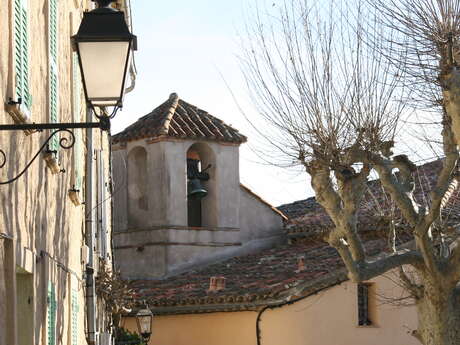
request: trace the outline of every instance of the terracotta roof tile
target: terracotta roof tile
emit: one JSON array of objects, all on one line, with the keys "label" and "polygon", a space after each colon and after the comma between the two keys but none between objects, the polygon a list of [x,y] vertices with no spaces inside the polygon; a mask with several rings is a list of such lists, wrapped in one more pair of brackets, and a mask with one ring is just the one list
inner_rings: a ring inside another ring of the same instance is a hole
[{"label": "terracotta roof tile", "polygon": [[[219,306],[231,309],[230,305],[234,305],[235,310],[249,310],[257,303],[261,305],[287,298],[294,295],[312,294],[326,288],[347,280],[343,264],[335,249],[323,242],[311,242],[289,245],[283,245],[253,254],[237,257],[178,275],[160,280],[139,280],[131,281],[130,285],[135,291],[140,302],[146,301],[154,312],[168,314],[183,313],[182,306],[188,306],[187,313],[204,312],[211,306]],[[373,256],[382,252],[387,244],[386,239],[376,239],[367,239],[365,245],[368,255]],[[214,276],[223,276],[226,280],[225,289],[213,292],[208,291],[210,279]],[[304,270],[298,270],[298,257],[304,257]]]},{"label": "terracotta roof tile", "polygon": [[180,99],[177,94],[173,93],[168,100],[153,110],[151,113],[144,116],[121,132],[112,137],[113,143],[126,142],[146,138],[153,139],[161,137],[169,137],[179,139],[198,139],[239,144],[246,142],[247,138],[236,130],[222,121],[209,114],[205,111]]}]

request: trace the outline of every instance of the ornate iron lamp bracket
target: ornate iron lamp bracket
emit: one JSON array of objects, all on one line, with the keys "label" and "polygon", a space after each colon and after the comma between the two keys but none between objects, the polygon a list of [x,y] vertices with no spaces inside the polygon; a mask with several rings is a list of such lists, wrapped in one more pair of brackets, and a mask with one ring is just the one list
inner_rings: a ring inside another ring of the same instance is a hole
[{"label": "ornate iron lamp bracket", "polygon": [[[21,171],[18,175],[6,181],[0,181],[0,185],[4,185],[13,183],[25,174],[25,173],[40,154],[42,152],[47,148],[50,141],[55,135],[61,132],[68,134],[68,137],[60,138],[59,143],[60,147],[64,149],[69,149],[73,147],[75,143],[75,136],[71,129],[79,129],[98,128],[106,131],[110,130],[110,118],[100,117],[99,122],[81,123],[54,123],[32,124],[22,124],[0,125],[0,131],[32,130],[39,131],[48,129],[50,130],[54,130],[48,137],[37,152]],[[7,160],[6,152],[0,149],[0,169],[5,167]]]}]

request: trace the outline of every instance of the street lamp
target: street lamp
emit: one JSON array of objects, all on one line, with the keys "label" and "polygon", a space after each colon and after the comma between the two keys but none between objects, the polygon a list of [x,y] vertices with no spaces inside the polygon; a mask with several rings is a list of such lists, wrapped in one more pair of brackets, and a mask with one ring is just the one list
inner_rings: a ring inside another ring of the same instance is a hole
[{"label": "street lamp", "polygon": [[77,53],[82,76],[84,90],[87,102],[93,109],[111,106],[117,108],[122,107],[126,78],[131,50],[137,49],[137,37],[130,32],[123,13],[108,6],[113,1],[105,0],[96,0],[98,8],[84,14],[77,34],[72,37]]},{"label": "street lamp", "polygon": [[140,334],[145,342],[148,343],[151,335],[152,333],[152,329],[153,315],[150,309],[146,308],[138,311],[136,315],[136,320],[139,334]]},{"label": "street lamp", "polygon": [[[99,121],[91,122],[90,116],[88,122],[78,123],[32,123],[0,125],[0,131],[11,130],[37,131],[48,130],[53,130],[32,159],[18,175],[6,181],[0,181],[0,186],[12,183],[21,178],[41,152],[47,149],[49,143],[54,136],[61,132],[65,133],[70,137],[59,139],[59,145],[66,150],[74,147],[75,137],[72,130],[79,128],[97,128],[108,131],[110,127],[110,119],[114,117],[118,109],[122,107],[126,76],[129,64],[131,51],[137,49],[137,37],[130,32],[123,13],[110,7],[111,0],[92,0],[98,2],[98,8],[89,12],[84,13],[82,21],[78,31],[72,38],[78,57],[82,78],[86,101]],[[0,170],[7,164],[7,154],[0,148]],[[9,105],[13,106],[21,103],[21,98],[16,101],[10,100]],[[106,112],[106,107],[113,107],[113,111],[109,116]],[[100,109],[99,115],[96,111],[96,107]]]}]

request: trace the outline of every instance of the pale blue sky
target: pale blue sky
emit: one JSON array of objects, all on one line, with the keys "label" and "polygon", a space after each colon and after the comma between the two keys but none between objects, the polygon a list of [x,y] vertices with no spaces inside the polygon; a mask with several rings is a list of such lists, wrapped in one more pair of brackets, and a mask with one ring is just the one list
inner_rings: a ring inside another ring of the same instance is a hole
[{"label": "pale blue sky", "polygon": [[293,170],[280,169],[262,164],[252,151],[251,146],[257,147],[257,143],[251,135],[252,131],[236,105],[223,79],[228,83],[246,112],[252,117],[257,115],[251,111],[246,99],[245,85],[240,71],[237,56],[241,51],[238,32],[244,32],[244,17],[248,15],[248,7],[253,6],[255,0],[240,0],[224,1],[198,0],[190,1],[182,0],[170,1],[132,0],[134,33],[138,36],[138,51],[135,56],[138,72],[136,87],[132,93],[126,95],[124,108],[115,119],[113,125],[113,133],[118,132],[165,101],[171,92],[177,92],[179,97],[205,110],[236,128],[249,137],[249,143],[241,145],[240,154],[240,178],[242,182],[262,197],[276,206],[280,204],[302,199],[312,195],[306,173]]}]

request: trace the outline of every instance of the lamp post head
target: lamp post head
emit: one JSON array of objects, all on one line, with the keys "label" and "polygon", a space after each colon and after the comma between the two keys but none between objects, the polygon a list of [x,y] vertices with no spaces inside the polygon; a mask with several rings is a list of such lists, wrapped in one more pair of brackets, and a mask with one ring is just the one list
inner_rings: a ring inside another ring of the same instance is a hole
[{"label": "lamp post head", "polygon": [[125,20],[124,13],[107,6],[114,1],[106,0],[92,0],[97,1],[99,8],[89,12],[85,12],[77,34],[72,37],[78,55],[86,101],[94,108],[114,107],[116,109],[121,108],[125,91],[124,87],[132,50],[137,50],[136,36],[132,34]]}]

